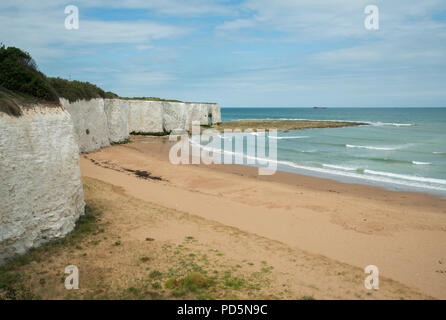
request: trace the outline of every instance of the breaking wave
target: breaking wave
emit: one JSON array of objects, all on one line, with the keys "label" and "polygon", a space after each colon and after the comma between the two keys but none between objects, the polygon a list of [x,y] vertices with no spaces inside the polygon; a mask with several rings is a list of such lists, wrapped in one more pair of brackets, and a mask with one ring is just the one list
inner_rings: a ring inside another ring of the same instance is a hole
[{"label": "breaking wave", "polygon": [[417,165],[431,165],[431,163],[429,162],[413,161],[412,160],[412,164]]},{"label": "breaking wave", "polygon": [[215,152],[223,155],[228,154],[240,157],[238,158],[248,159],[252,161],[256,161],[258,165],[262,166],[272,164],[279,166],[284,166],[290,168],[323,174],[342,176],[348,178],[358,179],[378,183],[384,183],[393,185],[397,185],[414,188],[428,189],[445,192],[446,190],[446,180],[412,175],[399,174],[388,172],[329,164],[321,164],[317,166],[303,165],[295,162],[289,161],[257,157],[225,150],[212,148],[205,146],[191,140],[190,142],[209,152]]},{"label": "breaking wave", "polygon": [[354,145],[346,144],[345,146],[348,148],[353,148],[366,149],[373,150],[390,151],[397,150],[400,148],[398,147],[386,147],[370,146]]}]

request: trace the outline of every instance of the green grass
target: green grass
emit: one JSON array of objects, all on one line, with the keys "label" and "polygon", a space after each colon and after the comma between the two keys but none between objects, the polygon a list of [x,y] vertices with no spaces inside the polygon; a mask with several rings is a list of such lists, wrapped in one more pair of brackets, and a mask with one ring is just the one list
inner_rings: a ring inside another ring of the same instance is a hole
[{"label": "green grass", "polygon": [[164,99],[156,97],[120,97],[120,99],[129,100],[137,100],[154,101],[171,102],[183,102],[183,101],[172,99]]},{"label": "green grass", "polygon": [[202,289],[206,289],[210,287],[210,286],[214,284],[213,280],[202,274],[198,272],[193,272],[180,279],[174,278],[169,279],[165,283],[166,288],[173,290],[173,294],[176,296],[180,296],[180,292],[182,296],[182,294],[188,292],[197,293]]},{"label": "green grass", "polygon": [[152,283],[152,288],[156,290],[162,289],[162,287],[161,283],[157,282],[153,282],[155,283]]},{"label": "green grass", "polygon": [[201,104],[199,103],[208,104],[218,104],[214,102],[189,102],[173,99],[166,99],[155,97],[119,97],[120,99],[129,100],[136,100],[153,101],[170,102],[174,102],[190,104]]},{"label": "green grass", "polygon": [[149,276],[151,279],[155,279],[159,280],[162,279],[163,274],[159,271],[157,270],[152,271],[149,275]]},{"label": "green grass", "polygon": [[[215,256],[223,256],[223,253],[215,249],[208,250],[216,254],[211,256],[184,245],[193,246],[199,242],[194,236],[185,236],[183,242],[172,248],[170,247],[163,250],[171,266],[168,271],[161,273],[157,270],[153,273],[149,274],[150,281],[156,280],[164,284],[167,296],[175,298],[196,299],[221,299],[236,298],[241,294],[246,294],[251,297],[260,295],[264,288],[268,287],[270,282],[269,275],[259,271],[247,272],[242,270],[242,264],[231,265],[227,265],[222,261],[215,259]],[[268,266],[266,260],[262,266],[263,267]]]},{"label": "green grass", "polygon": [[245,280],[240,278],[234,277],[236,278],[227,279],[225,283],[226,286],[238,289],[242,287],[245,281]]},{"label": "green grass", "polygon": [[[132,283],[133,293],[131,293],[125,288],[121,295],[131,299],[144,298],[185,299],[204,299],[208,300],[217,299],[237,299],[241,295],[249,297],[263,297],[270,283],[269,274],[265,274],[260,271],[245,272],[241,264],[231,265],[226,265],[223,261],[215,259],[215,255],[209,255],[191,248],[199,243],[194,236],[186,236],[181,243],[175,246],[167,245],[163,246],[162,251],[169,264],[168,269],[150,269],[147,265],[156,264],[157,259],[152,259],[140,267],[149,272],[146,276]],[[222,253],[215,249],[209,249],[209,252]],[[265,261],[263,267],[268,265]]]}]

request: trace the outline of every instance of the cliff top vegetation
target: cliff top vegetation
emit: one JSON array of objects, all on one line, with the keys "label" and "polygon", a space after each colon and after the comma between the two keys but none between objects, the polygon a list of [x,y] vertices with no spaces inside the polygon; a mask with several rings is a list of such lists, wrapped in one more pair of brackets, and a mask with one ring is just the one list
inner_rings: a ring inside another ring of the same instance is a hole
[{"label": "cliff top vegetation", "polygon": [[164,99],[156,97],[120,97],[120,99],[129,100],[137,100],[154,101],[172,102],[183,102],[183,101],[172,99]]},{"label": "cliff top vegetation", "polygon": [[0,111],[8,114],[17,116],[21,114],[19,105],[25,105],[34,104],[40,102],[46,102],[50,104],[59,105],[59,97],[65,98],[71,102],[82,99],[89,100],[95,98],[118,98],[118,95],[112,92],[106,92],[95,85],[88,82],[75,81],[71,81],[60,78],[54,78],[46,77],[43,73],[38,70],[37,65],[29,53],[15,47],[7,47],[4,45],[0,45]]},{"label": "cliff top vegetation", "polygon": [[47,81],[45,75],[38,70],[35,62],[28,53],[14,47],[6,47],[3,45],[0,46],[0,111],[4,112],[11,115],[18,116],[22,113],[18,104],[34,103],[39,100],[57,103],[58,97],[56,92]]},{"label": "cliff top vegetation", "polygon": [[171,99],[166,99],[155,97],[119,97],[120,99],[129,100],[138,100],[153,101],[172,102],[185,103],[189,104],[194,103],[216,104],[218,103],[213,102],[188,102],[179,100]]},{"label": "cliff top vegetation", "polygon": [[74,80],[68,80],[58,77],[48,77],[39,70],[36,63],[29,53],[15,47],[10,47],[0,44],[0,112],[4,112],[10,115],[18,116],[21,115],[21,106],[33,105],[40,102],[45,102],[50,105],[58,106],[60,97],[68,100],[72,102],[79,100],[90,100],[96,98],[106,98],[113,99],[117,98],[129,100],[141,100],[171,102],[183,102],[183,101],[171,99],[165,99],[154,97],[120,97],[116,94],[110,91],[106,92],[99,87],[91,83]]}]

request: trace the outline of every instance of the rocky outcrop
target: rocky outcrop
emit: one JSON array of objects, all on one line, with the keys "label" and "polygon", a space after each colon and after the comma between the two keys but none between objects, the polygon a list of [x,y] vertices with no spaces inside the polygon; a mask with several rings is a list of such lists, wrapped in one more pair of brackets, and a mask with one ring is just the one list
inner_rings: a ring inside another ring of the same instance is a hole
[{"label": "rocky outcrop", "polygon": [[78,218],[84,211],[83,193],[79,163],[79,148],[75,137],[72,119],[69,113],[61,107],[38,105],[32,108],[22,109],[22,115],[16,117],[0,112],[0,257],[0,265],[32,248],[51,240],[63,237],[73,229]]},{"label": "rocky outcrop", "polygon": [[76,136],[76,140],[81,153],[97,150],[103,147],[110,145],[109,128],[104,107],[104,99],[80,100],[71,103],[67,100],[61,97],[60,102],[72,116]]}]

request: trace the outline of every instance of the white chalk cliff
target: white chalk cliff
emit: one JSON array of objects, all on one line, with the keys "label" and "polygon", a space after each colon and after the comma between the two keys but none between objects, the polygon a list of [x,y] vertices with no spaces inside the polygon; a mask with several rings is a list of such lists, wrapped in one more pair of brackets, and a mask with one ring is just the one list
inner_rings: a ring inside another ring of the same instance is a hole
[{"label": "white chalk cliff", "polygon": [[81,152],[88,152],[100,149],[101,148],[110,145],[108,122],[104,107],[104,99],[79,100],[75,102],[71,103],[67,100],[61,97],[60,101],[63,107],[70,113],[72,117],[78,145]]},{"label": "white chalk cliff", "polygon": [[129,133],[158,133],[163,132],[163,109],[162,105],[157,101],[131,100],[129,101],[130,109],[128,120]]},{"label": "white chalk cliff", "polygon": [[0,257],[0,265],[8,260],[24,253],[29,249],[40,245],[48,241],[62,237],[73,229],[77,220],[84,212],[84,202],[79,161],[79,148],[74,135],[73,122],[69,113],[61,107],[49,107],[42,105],[38,105],[33,108],[24,109],[22,116],[16,117],[0,112]]},{"label": "white chalk cliff", "polygon": [[220,105],[213,103],[191,103],[160,101],[113,99],[93,99],[88,101],[82,100],[71,103],[67,100],[62,98],[61,103],[72,116],[77,139],[81,152],[90,152],[115,143],[123,142],[129,138],[129,133],[167,133],[176,130],[190,130],[193,121],[198,121],[202,125],[221,122],[221,114]]},{"label": "white chalk cliff", "polygon": [[209,103],[188,103],[178,102],[158,101],[130,100],[129,127],[129,132],[140,133],[153,133],[170,132],[174,130],[189,130],[193,121],[199,121],[202,125],[221,122],[221,113],[219,104]]},{"label": "white chalk cliff", "polygon": [[129,139],[129,116],[130,108],[129,101],[117,99],[104,99],[104,106],[108,128],[108,136],[110,144],[123,142]]},{"label": "white chalk cliff", "polygon": [[94,151],[112,144],[126,141],[129,137],[129,133],[161,133],[176,130],[189,130],[193,120],[204,124],[221,122],[220,106],[218,104],[114,99],[103,99],[81,100],[73,102],[60,98],[60,106],[37,105],[33,107],[21,108],[24,113],[20,116],[11,116],[0,111],[0,265],[32,248],[51,240],[63,237],[73,229],[77,220],[84,212],[84,202],[79,161],[79,153]]}]

